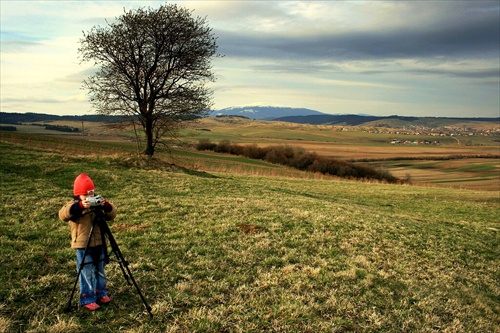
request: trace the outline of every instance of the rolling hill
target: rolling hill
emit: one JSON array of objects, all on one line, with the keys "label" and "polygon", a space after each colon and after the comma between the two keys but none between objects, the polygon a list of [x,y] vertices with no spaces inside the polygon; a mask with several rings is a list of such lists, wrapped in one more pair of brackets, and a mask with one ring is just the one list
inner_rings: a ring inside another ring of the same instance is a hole
[{"label": "rolling hill", "polygon": [[320,115],[292,116],[281,117],[273,119],[275,121],[280,121],[304,124],[327,125],[340,125],[353,126],[366,125],[375,126],[398,127],[414,125],[415,126],[425,126],[429,127],[448,126],[466,122],[500,122],[500,118],[469,117],[465,118],[431,117],[413,117],[392,115],[390,116],[349,115],[336,115],[322,114]]},{"label": "rolling hill", "polygon": [[[229,116],[235,116],[258,120],[269,120],[303,124],[322,125],[367,126],[373,126],[399,128],[414,126],[434,127],[449,126],[459,126],[463,127],[465,123],[469,127],[475,123],[491,123],[500,125],[500,117],[495,118],[475,117],[460,118],[456,117],[414,117],[393,115],[389,116],[356,115],[354,114],[326,114],[318,111],[302,108],[277,107],[259,106],[250,106],[246,107],[235,107],[227,108],[210,112],[208,115],[212,117]],[[48,114],[30,113],[16,113],[0,112],[0,123],[5,124],[14,124],[40,122],[65,121],[110,122],[117,122],[121,120],[120,116],[85,115],[77,116],[61,116]]]}]

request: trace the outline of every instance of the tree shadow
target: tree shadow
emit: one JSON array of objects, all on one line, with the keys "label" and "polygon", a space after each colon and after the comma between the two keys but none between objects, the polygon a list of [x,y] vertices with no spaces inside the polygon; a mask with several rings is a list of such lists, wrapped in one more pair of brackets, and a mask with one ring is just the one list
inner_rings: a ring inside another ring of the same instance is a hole
[{"label": "tree shadow", "polygon": [[176,168],[186,174],[199,177],[206,178],[220,178],[216,176],[206,172],[197,170],[191,169],[184,167],[176,165],[175,166]]}]

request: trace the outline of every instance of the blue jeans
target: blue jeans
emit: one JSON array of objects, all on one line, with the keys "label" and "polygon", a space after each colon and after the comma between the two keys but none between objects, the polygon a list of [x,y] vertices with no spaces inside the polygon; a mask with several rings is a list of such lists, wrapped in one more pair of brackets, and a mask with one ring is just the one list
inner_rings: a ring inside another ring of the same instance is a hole
[{"label": "blue jeans", "polygon": [[107,295],[107,290],[106,288],[107,280],[105,272],[105,266],[106,264],[104,260],[106,250],[104,246],[88,247],[87,255],[83,258],[86,249],[76,249],[77,261],[77,273],[84,258],[84,264],[80,276],[79,275],[80,293],[80,305],[85,305],[91,303],[93,303]]}]

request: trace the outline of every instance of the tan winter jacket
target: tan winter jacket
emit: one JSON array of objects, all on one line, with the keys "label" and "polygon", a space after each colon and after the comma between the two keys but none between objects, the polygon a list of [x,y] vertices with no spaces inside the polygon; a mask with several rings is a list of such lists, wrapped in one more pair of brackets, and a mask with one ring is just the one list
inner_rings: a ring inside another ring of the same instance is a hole
[{"label": "tan winter jacket", "polygon": [[[79,214],[71,215],[71,207],[76,203],[80,201],[76,200],[72,200],[62,207],[59,212],[59,217],[61,220],[69,223],[71,234],[71,248],[85,248],[87,244],[92,226],[92,222],[97,214],[90,209],[78,210]],[[89,244],[89,247],[93,247],[102,245],[102,242],[100,228],[96,225],[94,229],[93,236]],[[116,208],[113,204],[109,203],[111,210],[104,213],[105,219],[109,221],[114,219],[116,215]]]}]

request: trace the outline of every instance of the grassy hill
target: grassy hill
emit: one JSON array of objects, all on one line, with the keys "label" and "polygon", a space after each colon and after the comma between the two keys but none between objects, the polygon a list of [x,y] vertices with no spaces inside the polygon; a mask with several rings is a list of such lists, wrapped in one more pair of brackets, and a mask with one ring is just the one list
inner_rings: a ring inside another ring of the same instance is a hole
[{"label": "grassy hill", "polygon": [[[0,332],[117,332],[463,332],[496,332],[500,324],[499,250],[500,226],[498,215],[500,204],[497,192],[360,183],[326,179],[313,179],[230,172],[202,171],[153,159],[152,166],[130,157],[121,145],[55,138],[19,135],[1,140],[0,178],[2,186],[0,236]],[[98,191],[118,206],[118,216],[110,226],[135,278],[153,310],[154,319],[150,319],[133,287],[127,285],[117,265],[112,263],[107,268],[113,304],[95,313],[79,310],[73,313],[63,313],[75,275],[75,254],[69,247],[69,226],[57,219],[57,211],[70,197],[74,177],[83,171],[94,179]]]}]

